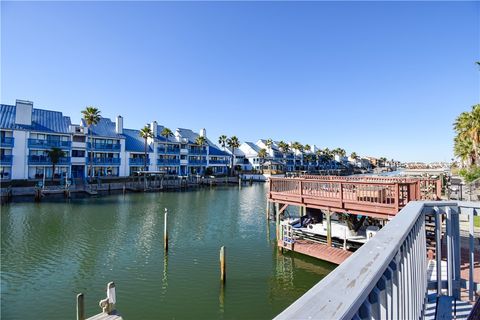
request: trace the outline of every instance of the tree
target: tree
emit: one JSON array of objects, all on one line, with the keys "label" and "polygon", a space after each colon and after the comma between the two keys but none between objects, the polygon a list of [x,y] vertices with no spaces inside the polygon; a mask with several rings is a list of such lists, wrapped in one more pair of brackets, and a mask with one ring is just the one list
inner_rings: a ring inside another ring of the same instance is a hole
[{"label": "tree", "polygon": [[148,155],[147,156],[148,140],[149,138],[153,138],[153,133],[151,129],[148,125],[146,125],[140,130],[139,134],[144,140],[144,171],[148,171],[147,163]]},{"label": "tree", "polygon": [[232,156],[232,174],[233,176],[235,172],[234,165],[236,160],[235,149],[236,149],[240,146],[240,142],[238,138],[235,136],[233,136],[227,139],[227,145],[231,148]]},{"label": "tree", "polygon": [[93,133],[91,129],[92,125],[97,125],[101,118],[100,111],[100,110],[96,108],[91,106],[87,106],[85,110],[81,111],[84,120],[88,128],[89,138],[90,142],[89,165],[90,169],[89,170],[89,180],[91,180],[93,173]]},{"label": "tree", "polygon": [[467,138],[468,139],[462,139],[461,137],[457,136],[454,140],[454,155],[459,158],[460,158],[463,167],[468,166],[469,166],[475,162],[475,155],[473,151],[473,148],[471,139]]},{"label": "tree", "polygon": [[195,139],[195,144],[199,146],[199,147],[203,147],[206,143],[206,138],[202,136],[197,136],[196,141]]},{"label": "tree", "polygon": [[268,150],[266,151],[270,152],[272,149],[273,144],[273,140],[270,138],[266,141],[265,145],[266,145]]},{"label": "tree", "polygon": [[260,160],[260,166],[262,170],[263,173],[263,165],[264,161],[267,156],[267,150],[263,148],[259,150],[258,155],[258,156]]},{"label": "tree", "polygon": [[463,144],[462,148],[463,147],[467,146],[467,140],[469,140],[471,144],[471,147],[473,155],[472,160],[472,164],[480,165],[479,156],[480,132],[480,104],[478,104],[473,106],[471,112],[464,112],[459,115],[456,119],[454,123],[454,128],[457,134],[455,141],[456,144]]},{"label": "tree", "polygon": [[161,132],[160,135],[164,137],[165,138],[164,153],[164,159],[165,161],[167,150],[167,143],[169,138],[174,136],[173,132],[168,128],[166,127],[164,127]]},{"label": "tree", "polygon": [[304,146],[304,150],[308,152],[312,151],[311,150],[311,146],[309,144],[305,144]]},{"label": "tree", "polygon": [[228,138],[227,137],[226,135],[221,135],[219,138],[218,142],[219,144],[223,149],[225,152],[225,146],[226,148]]},{"label": "tree", "polygon": [[56,166],[59,162],[62,157],[64,157],[65,154],[60,148],[54,147],[51,149],[46,151],[48,158],[49,156],[50,161],[52,164],[52,175],[51,180],[53,181],[56,169]]},{"label": "tree", "polygon": [[350,158],[354,160],[358,159],[358,154],[357,156],[356,152],[352,152],[350,156]]},{"label": "tree", "polygon": [[287,161],[286,158],[287,154],[290,150],[290,146],[285,142],[284,141],[280,141],[278,144],[278,146],[283,155],[285,165],[287,165]]}]

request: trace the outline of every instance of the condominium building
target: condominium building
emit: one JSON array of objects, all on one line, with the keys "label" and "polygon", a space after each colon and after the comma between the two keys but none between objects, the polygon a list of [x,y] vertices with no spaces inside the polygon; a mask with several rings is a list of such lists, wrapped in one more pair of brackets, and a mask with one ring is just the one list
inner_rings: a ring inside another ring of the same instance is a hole
[{"label": "condominium building", "polygon": [[[130,176],[142,171],[153,171],[177,175],[204,174],[227,174],[231,156],[226,152],[221,150],[206,137],[206,130],[202,129],[198,134],[189,129],[178,128],[171,136],[162,136],[163,127],[154,121],[149,125],[154,135],[146,140],[140,136],[140,130],[123,128],[123,119],[120,115],[113,121],[102,116],[97,124],[88,126],[83,119],[77,124],[72,124],[70,118],[60,112],[34,108],[31,101],[17,100],[15,105],[0,104],[0,179],[39,179],[55,177],[82,178],[89,176]],[[64,151],[56,166],[55,174],[48,153],[54,147]],[[205,138],[205,145],[197,145],[197,139],[200,135]]]}]

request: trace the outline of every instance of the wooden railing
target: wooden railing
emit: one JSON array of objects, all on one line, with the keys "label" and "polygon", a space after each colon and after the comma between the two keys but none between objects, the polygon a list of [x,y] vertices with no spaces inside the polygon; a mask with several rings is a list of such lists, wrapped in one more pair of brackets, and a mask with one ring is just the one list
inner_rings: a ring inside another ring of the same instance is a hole
[{"label": "wooden railing", "polygon": [[435,200],[439,199],[438,191],[440,191],[438,180],[433,179],[377,178],[365,177],[359,178],[324,176],[309,176],[300,178],[270,178],[269,199],[277,202],[321,208],[344,211],[355,211],[373,216],[384,215],[394,215],[410,201],[415,200]]}]

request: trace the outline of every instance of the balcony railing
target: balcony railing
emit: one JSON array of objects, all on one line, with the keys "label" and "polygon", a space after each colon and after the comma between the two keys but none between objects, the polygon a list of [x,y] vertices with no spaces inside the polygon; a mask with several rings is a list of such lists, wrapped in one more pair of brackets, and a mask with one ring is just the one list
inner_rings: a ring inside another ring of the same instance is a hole
[{"label": "balcony railing", "polygon": [[157,165],[178,165],[180,164],[180,160],[178,159],[157,159]]},{"label": "balcony railing", "polygon": [[[468,299],[474,302],[474,226],[473,219],[479,212],[480,204],[469,202],[448,202],[411,202],[405,207],[372,238],[332,272],[274,319],[312,319],[316,318],[329,319],[422,319],[429,310],[432,317],[436,311],[435,305],[446,298],[450,318],[460,304],[460,288],[468,288]],[[460,215],[469,220],[469,228],[468,263],[468,270],[461,279],[460,248]],[[427,260],[426,218],[434,221],[435,259]],[[472,306],[463,301],[462,312],[469,311]],[[433,295],[428,295],[427,290],[433,291]]]},{"label": "balcony railing", "polygon": [[[143,158],[129,158],[129,165],[134,166],[132,165],[140,166],[138,165],[142,166],[145,165],[145,159]],[[150,165],[150,158],[147,158],[147,165]]]},{"label": "balcony railing", "polygon": [[214,160],[210,159],[209,162],[209,164],[230,164],[230,161],[228,160],[218,160],[220,159]]},{"label": "balcony railing", "polygon": [[[111,158],[93,157],[92,159],[92,163],[95,165],[120,165],[120,158]],[[90,158],[87,158],[86,164],[90,164]]]},{"label": "balcony railing", "polygon": [[[112,143],[114,144],[106,143],[94,143],[93,146],[93,150],[100,151],[112,151],[119,152],[121,149],[121,144],[119,143]],[[87,149],[89,149],[90,151],[92,145],[89,141],[87,144]]]},{"label": "balcony railing", "polygon": [[11,155],[1,155],[0,158],[0,164],[3,165],[12,165],[13,156]]},{"label": "balcony railing", "polygon": [[172,148],[168,147],[166,148],[160,147],[158,147],[157,150],[159,154],[180,154],[180,148]]},{"label": "balcony railing", "polygon": [[189,159],[189,165],[206,165],[207,163],[207,161],[205,160]]},{"label": "balcony railing", "polygon": [[[28,164],[33,165],[52,165],[51,159],[47,156],[39,155],[32,155],[28,156]],[[56,165],[70,165],[71,161],[71,157],[61,157]]]},{"label": "balcony railing", "polygon": [[0,147],[7,148],[12,148],[14,145],[14,138],[12,137],[4,137],[0,138]]},{"label": "balcony railing", "polygon": [[28,147],[31,148],[35,148],[48,149],[56,147],[57,148],[61,148],[65,149],[71,148],[71,141],[52,140],[44,139],[28,139]]},{"label": "balcony railing", "polygon": [[201,155],[205,155],[207,154],[207,150],[205,149],[194,148],[190,148],[189,150],[189,154]]}]

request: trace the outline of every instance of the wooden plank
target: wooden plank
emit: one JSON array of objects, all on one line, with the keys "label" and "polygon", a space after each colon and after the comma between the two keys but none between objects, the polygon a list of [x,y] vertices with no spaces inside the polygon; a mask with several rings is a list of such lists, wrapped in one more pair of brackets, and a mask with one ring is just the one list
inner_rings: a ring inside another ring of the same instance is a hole
[{"label": "wooden plank", "polygon": [[[352,252],[318,243],[305,240],[296,240],[293,247],[293,251],[322,260],[336,264],[340,264],[353,254]],[[280,241],[278,244],[280,247],[282,244]]]}]

